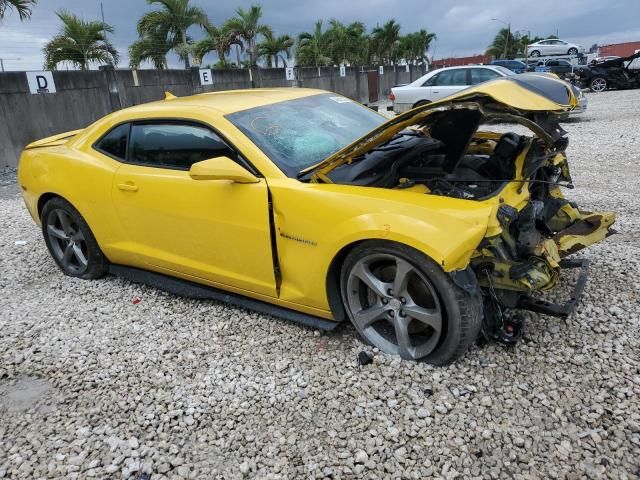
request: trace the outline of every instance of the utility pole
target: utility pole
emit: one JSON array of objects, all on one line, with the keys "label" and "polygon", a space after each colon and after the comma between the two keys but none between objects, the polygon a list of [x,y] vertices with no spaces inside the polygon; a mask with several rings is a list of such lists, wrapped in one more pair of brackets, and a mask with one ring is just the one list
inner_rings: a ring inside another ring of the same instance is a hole
[{"label": "utility pole", "polygon": [[1,72],[5,72],[3,60],[4,59],[0,58],[0,70]]},{"label": "utility pole", "polygon": [[505,44],[505,47],[504,58],[507,58],[509,43],[509,42],[511,36],[510,23],[508,23],[508,29],[507,36]]},{"label": "utility pole", "polygon": [[105,41],[107,40],[107,36],[105,20],[104,13],[103,4],[104,3],[100,2],[100,7],[102,20],[103,34]]}]

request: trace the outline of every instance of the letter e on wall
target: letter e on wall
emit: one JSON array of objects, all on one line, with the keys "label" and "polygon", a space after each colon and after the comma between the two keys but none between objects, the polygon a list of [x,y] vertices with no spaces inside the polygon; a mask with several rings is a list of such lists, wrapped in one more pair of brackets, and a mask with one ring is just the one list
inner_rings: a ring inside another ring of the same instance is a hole
[{"label": "letter e on wall", "polygon": [[200,69],[199,72],[201,85],[213,85],[213,82],[212,73],[211,69]]},{"label": "letter e on wall", "polygon": [[32,94],[56,93],[56,89],[52,73],[51,71],[42,71],[40,72],[26,72],[26,74],[30,92]]}]

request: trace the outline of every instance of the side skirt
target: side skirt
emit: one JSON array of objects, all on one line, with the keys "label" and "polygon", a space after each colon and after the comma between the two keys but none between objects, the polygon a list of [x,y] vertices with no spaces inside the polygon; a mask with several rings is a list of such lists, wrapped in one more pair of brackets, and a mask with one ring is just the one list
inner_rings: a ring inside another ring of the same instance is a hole
[{"label": "side skirt", "polygon": [[264,302],[233,293],[224,291],[185,280],[154,272],[126,266],[111,264],[109,273],[136,283],[144,284],[185,298],[213,300],[281,318],[306,326],[326,331],[332,331],[339,323],[331,321]]}]

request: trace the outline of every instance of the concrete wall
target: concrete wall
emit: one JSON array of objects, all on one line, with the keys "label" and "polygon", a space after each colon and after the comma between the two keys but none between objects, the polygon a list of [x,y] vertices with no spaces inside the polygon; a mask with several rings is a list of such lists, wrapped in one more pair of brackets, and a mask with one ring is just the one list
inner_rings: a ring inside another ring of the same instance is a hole
[{"label": "concrete wall", "polygon": [[[25,72],[14,72],[0,73],[0,167],[16,166],[21,151],[25,145],[35,140],[67,131],[82,128],[112,111],[143,103],[162,99],[166,90],[178,96],[183,96],[205,92],[246,88],[271,87],[301,87],[318,88],[336,92],[363,103],[369,103],[369,94],[366,67],[347,67],[346,77],[339,77],[339,67],[296,68],[297,81],[286,81],[284,68],[252,69],[212,70],[213,85],[201,86],[198,69],[184,70],[117,70],[106,68],[96,71],[59,71],[53,72],[57,92],[48,94],[30,94]],[[392,86],[401,83],[408,83],[421,75],[420,67],[412,67],[410,74],[405,71],[405,67],[386,67],[384,75],[379,77],[379,90],[382,94],[381,100],[385,100]]]}]

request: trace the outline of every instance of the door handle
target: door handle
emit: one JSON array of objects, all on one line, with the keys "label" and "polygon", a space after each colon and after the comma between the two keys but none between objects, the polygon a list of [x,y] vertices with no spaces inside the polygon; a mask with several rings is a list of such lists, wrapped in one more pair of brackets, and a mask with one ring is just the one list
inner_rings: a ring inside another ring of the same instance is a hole
[{"label": "door handle", "polygon": [[116,186],[121,190],[126,191],[137,192],[139,187],[132,182],[127,182],[125,183],[121,183]]}]

